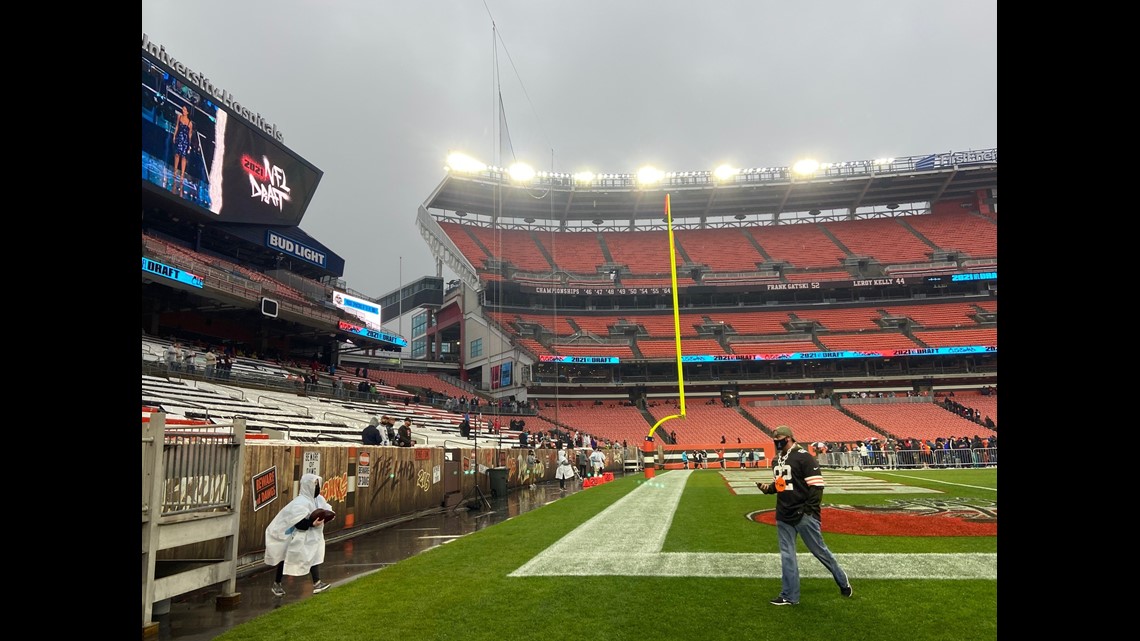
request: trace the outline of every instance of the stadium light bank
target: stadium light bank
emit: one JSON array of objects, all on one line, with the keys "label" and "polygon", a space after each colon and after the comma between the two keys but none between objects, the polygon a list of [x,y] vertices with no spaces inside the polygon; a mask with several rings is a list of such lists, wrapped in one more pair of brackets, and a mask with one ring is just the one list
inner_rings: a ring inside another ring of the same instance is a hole
[{"label": "stadium light bank", "polygon": [[[757,180],[786,179],[790,177],[807,178],[835,175],[886,173],[913,170],[918,157],[897,159],[892,157],[869,160],[834,162],[821,162],[808,158],[798,160],[790,166],[740,168],[726,163],[713,170],[683,171],[662,171],[650,166],[642,167],[634,173],[595,173],[587,170],[573,173],[537,171],[524,162],[517,162],[506,168],[488,165],[464,153],[450,152],[444,167],[445,171],[468,174],[486,174],[516,183],[559,181],[569,181],[582,187],[612,181],[627,185],[651,186],[664,182],[691,184],[695,181],[709,183],[751,182]],[[968,157],[967,162],[996,162],[996,149],[970,153],[979,158]],[[935,158],[931,155],[922,159]]]}]

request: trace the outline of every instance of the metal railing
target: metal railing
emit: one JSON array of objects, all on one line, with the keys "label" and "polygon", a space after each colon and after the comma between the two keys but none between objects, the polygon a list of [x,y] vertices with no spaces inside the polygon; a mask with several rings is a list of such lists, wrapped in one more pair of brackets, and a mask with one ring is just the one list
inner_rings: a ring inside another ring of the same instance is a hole
[{"label": "metal railing", "polygon": [[836,469],[876,469],[973,468],[996,467],[998,463],[998,447],[971,449],[962,448],[954,449],[934,449],[929,452],[920,450],[870,451],[865,459],[857,451],[830,451],[816,456],[821,467]]},{"label": "metal railing", "polygon": [[234,498],[230,494],[230,483],[237,451],[244,439],[244,428],[238,434],[232,424],[208,426],[165,426],[162,455],[163,491],[161,502],[161,516],[196,512],[208,512],[233,509]]},{"label": "metal railing", "polygon": [[[226,425],[166,426],[165,413],[157,412],[142,427],[142,575],[143,589],[141,611],[144,634],[155,627],[152,617],[154,604],[210,585],[221,585],[223,598],[233,599],[236,594],[237,557],[244,467],[245,420],[238,418]],[[222,558],[178,559],[189,568],[174,573],[156,572],[161,551],[218,539],[225,540]]]},{"label": "metal railing", "polygon": [[[267,399],[271,401],[289,405],[303,410],[305,417],[312,418],[312,416],[308,406],[298,403],[291,402],[278,397],[259,396],[254,399],[255,403],[266,405],[262,399]],[[276,409],[281,409],[271,404],[267,404],[268,407],[272,407]]]}]

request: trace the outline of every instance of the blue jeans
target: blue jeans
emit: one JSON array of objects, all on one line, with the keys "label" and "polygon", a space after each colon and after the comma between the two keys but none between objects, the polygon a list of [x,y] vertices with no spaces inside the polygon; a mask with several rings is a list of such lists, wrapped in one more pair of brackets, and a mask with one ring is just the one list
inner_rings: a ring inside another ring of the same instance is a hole
[{"label": "blue jeans", "polygon": [[823,540],[819,518],[813,515],[805,514],[795,526],[781,521],[777,521],[778,539],[782,571],[780,596],[794,603],[798,603],[800,599],[800,582],[796,552],[796,539],[797,533],[814,557],[831,573],[838,586],[842,588],[849,585],[848,578]]}]

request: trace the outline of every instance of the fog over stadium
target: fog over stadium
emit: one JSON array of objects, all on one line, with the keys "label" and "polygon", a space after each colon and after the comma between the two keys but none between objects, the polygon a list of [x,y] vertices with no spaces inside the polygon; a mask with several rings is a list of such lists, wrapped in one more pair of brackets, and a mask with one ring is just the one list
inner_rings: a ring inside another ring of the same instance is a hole
[{"label": "fog over stadium", "polygon": [[[833,162],[996,147],[996,0],[962,0],[787,3],[741,0],[695,3],[676,0],[552,3],[517,0],[444,0],[416,3],[203,0],[193,3],[149,0],[142,5],[142,33],[184,64],[207,77],[280,132],[286,146],[325,173],[300,227],[344,258],[348,287],[377,298],[414,279],[436,273],[435,261],[415,226],[416,212],[443,178],[447,153],[458,150],[493,165],[521,160],[540,170],[559,172],[634,172],[648,164],[665,171],[713,170],[725,162],[740,167],[790,166],[802,158]],[[501,127],[497,95],[501,93],[506,127]],[[509,149],[499,138],[509,132]]]}]

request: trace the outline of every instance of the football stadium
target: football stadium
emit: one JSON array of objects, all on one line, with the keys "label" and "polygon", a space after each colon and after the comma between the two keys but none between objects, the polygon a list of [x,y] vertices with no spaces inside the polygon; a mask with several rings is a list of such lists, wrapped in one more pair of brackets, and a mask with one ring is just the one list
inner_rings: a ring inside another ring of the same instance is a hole
[{"label": "football stadium", "polygon": [[[323,527],[326,540],[343,544],[423,515],[499,514],[491,526],[420,549],[385,567],[335,570],[331,589],[278,603],[226,630],[217,639],[539,639],[589,637],[605,639],[774,638],[903,640],[997,638],[997,150],[915,151],[913,156],[765,166],[575,174],[488,163],[472,155],[450,154],[437,186],[409,216],[438,267],[383,295],[369,297],[344,281],[346,258],[302,229],[305,213],[324,173],[275,135],[275,126],[144,37],[142,51],[142,638],[179,638],[179,630],[158,624],[180,600],[210,598],[221,610],[248,607],[237,581],[273,570],[264,564],[266,527],[312,473],[336,517]],[[773,477],[775,429],[786,425],[818,461],[826,487],[820,520],[826,543],[849,577],[854,594],[845,594],[800,541],[801,602],[787,609],[768,605],[782,590],[774,497],[756,488]],[[565,454],[574,468],[571,492],[559,493],[558,461]],[[361,434],[379,419],[380,443],[364,444]],[[304,592],[308,577],[291,575],[288,590]]]}]

